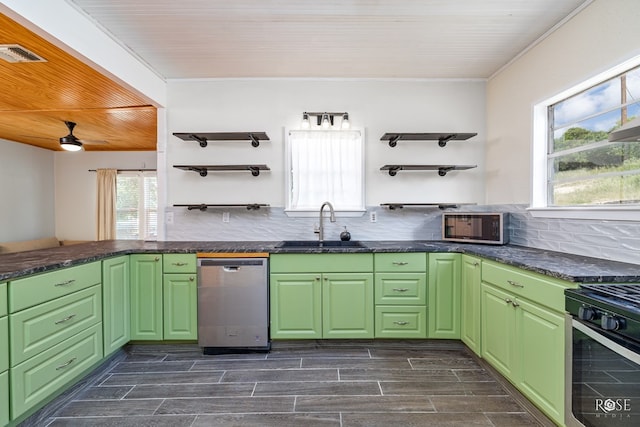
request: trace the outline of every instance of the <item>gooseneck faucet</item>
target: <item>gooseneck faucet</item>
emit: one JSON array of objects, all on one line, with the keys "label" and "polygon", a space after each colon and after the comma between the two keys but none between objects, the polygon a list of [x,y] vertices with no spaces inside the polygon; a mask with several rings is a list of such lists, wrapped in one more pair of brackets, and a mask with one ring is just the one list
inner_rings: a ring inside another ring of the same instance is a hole
[{"label": "gooseneck faucet", "polygon": [[323,220],[323,209],[327,206],[329,207],[330,213],[330,221],[332,222],[336,222],[336,220],[333,206],[330,202],[326,201],[321,205],[319,215],[319,241],[321,245],[324,239]]}]

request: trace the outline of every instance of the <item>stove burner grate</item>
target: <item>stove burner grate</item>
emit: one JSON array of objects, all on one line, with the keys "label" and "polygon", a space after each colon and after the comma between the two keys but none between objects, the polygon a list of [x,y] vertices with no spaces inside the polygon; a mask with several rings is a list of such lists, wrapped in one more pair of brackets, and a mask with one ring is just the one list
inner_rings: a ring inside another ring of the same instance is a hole
[{"label": "stove burner grate", "polygon": [[631,303],[640,305],[640,284],[582,284],[581,288],[595,292],[599,294],[620,299]]}]

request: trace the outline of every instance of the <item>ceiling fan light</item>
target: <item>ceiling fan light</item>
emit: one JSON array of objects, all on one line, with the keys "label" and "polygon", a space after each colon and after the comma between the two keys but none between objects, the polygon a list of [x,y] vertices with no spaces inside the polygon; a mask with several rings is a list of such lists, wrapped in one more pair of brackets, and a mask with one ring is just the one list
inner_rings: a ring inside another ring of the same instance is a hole
[{"label": "ceiling fan light", "polygon": [[82,150],[83,146],[81,142],[76,138],[72,135],[68,135],[59,139],[60,145],[64,150],[74,152]]}]

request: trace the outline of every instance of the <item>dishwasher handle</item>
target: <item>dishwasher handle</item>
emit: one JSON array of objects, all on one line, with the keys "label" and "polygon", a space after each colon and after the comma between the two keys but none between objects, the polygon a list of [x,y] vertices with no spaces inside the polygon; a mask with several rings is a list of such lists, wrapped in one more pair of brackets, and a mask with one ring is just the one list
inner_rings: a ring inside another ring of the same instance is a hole
[{"label": "dishwasher handle", "polygon": [[240,268],[239,266],[223,266],[223,271],[227,273],[232,273],[237,272],[241,269]]}]

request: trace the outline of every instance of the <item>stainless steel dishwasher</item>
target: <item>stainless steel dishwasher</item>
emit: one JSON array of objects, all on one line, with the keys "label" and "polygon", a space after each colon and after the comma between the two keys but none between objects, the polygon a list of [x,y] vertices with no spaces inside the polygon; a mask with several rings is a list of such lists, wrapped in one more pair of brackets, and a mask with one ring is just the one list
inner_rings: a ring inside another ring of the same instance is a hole
[{"label": "stainless steel dishwasher", "polygon": [[266,258],[199,258],[198,263],[198,343],[203,349],[204,354],[213,354],[244,351],[266,351],[270,350],[268,307],[268,267]]}]

